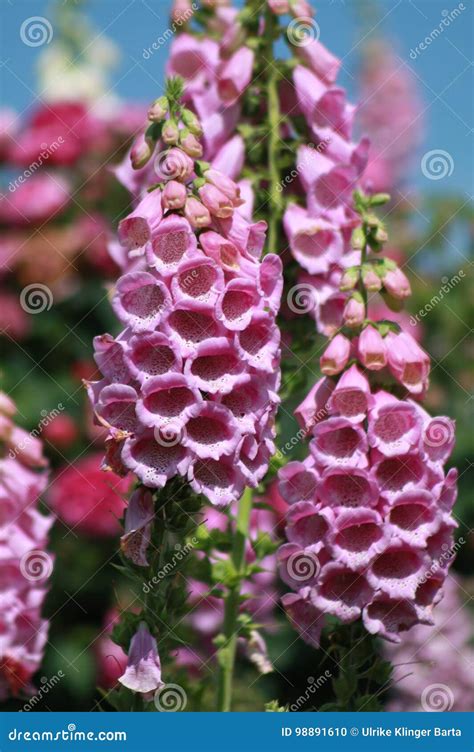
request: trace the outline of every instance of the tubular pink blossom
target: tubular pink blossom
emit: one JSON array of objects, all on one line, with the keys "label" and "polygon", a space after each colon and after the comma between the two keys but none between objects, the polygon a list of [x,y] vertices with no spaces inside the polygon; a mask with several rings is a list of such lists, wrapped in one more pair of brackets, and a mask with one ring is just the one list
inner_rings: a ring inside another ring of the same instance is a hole
[{"label": "tubular pink blossom", "polygon": [[227,61],[223,63],[218,75],[218,90],[220,96],[224,102],[231,103],[235,102],[241,95],[250,83],[252,75],[254,60],[254,55],[253,51],[246,47],[242,47]]},{"label": "tubular pink blossom", "polygon": [[379,370],[386,366],[387,362],[387,354],[385,344],[379,330],[370,325],[363,329],[358,338],[358,355],[360,360],[364,367],[370,370]]},{"label": "tubular pink blossom", "polygon": [[320,367],[322,372],[326,375],[334,375],[340,373],[345,367],[349,359],[350,351],[351,347],[350,342],[343,334],[337,334],[330,342],[320,359]]}]

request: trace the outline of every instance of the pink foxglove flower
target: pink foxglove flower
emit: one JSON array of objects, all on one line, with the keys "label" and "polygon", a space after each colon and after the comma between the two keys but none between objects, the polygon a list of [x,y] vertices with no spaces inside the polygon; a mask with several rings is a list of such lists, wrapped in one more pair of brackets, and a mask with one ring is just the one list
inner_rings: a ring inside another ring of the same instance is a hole
[{"label": "pink foxglove flower", "polygon": [[119,241],[125,253],[125,273],[117,282],[111,305],[125,328],[117,338],[106,335],[95,339],[96,361],[104,379],[88,386],[97,421],[109,431],[109,454],[126,470],[132,471],[146,488],[161,488],[177,474],[186,478],[193,490],[206,496],[212,503],[224,505],[239,497],[245,485],[256,487],[265,474],[274,448],[274,417],[278,403],[280,336],[275,321],[282,289],[282,264],[279,257],[270,253],[261,261],[266,229],[265,222],[252,222],[240,212],[243,202],[238,184],[214,168],[204,168],[197,199],[190,179],[194,169],[194,161],[174,146],[160,159],[161,164],[175,154],[178,170],[164,176],[165,187],[144,193],[133,212],[119,224]]},{"label": "pink foxglove flower", "polygon": [[36,508],[38,497],[43,493],[47,484],[48,475],[40,441],[29,434],[15,427],[12,418],[17,409],[5,394],[0,394],[0,431],[3,450],[0,460],[0,555],[2,570],[2,589],[0,615],[0,699],[25,693],[33,693],[32,678],[41,665],[48,634],[48,622],[42,618],[41,611],[47,590],[46,585],[53,568],[53,557],[45,551],[49,531],[53,523],[53,516],[43,514]]},{"label": "pink foxglove flower", "polygon": [[153,699],[148,696],[165,685],[161,677],[161,665],[155,638],[151,635],[146,624],[142,622],[131,640],[129,649],[127,666],[123,675],[118,680],[121,684],[134,692],[144,695],[144,699]]},{"label": "pink foxglove flower", "polygon": [[361,617],[368,631],[392,641],[400,641],[399,633],[417,624],[432,624],[432,610],[442,596],[442,587],[454,554],[452,534],[457,525],[451,513],[456,495],[456,470],[445,473],[444,465],[454,444],[454,423],[446,417],[431,418],[415,401],[399,398],[369,384],[369,380],[354,364],[336,380],[325,377],[298,410],[305,426],[311,429],[310,454],[304,462],[290,462],[280,472],[280,492],[289,505],[286,532],[288,541],[279,551],[281,578],[297,593],[284,596],[283,602],[290,618],[307,641],[315,645],[326,614],[333,614],[345,623]]}]

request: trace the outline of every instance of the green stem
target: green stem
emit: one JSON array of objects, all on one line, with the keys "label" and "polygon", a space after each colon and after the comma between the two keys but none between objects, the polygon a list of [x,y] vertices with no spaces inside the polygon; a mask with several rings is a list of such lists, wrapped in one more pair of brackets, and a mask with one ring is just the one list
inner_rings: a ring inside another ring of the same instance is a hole
[{"label": "green stem", "polygon": [[267,7],[265,19],[266,46],[265,51],[269,73],[267,81],[267,102],[268,136],[267,168],[269,181],[270,207],[268,225],[267,250],[271,253],[278,253],[278,241],[283,204],[280,182],[280,172],[278,164],[278,160],[280,145],[280,125],[281,117],[279,101],[278,83],[281,75],[274,64],[274,38],[277,21],[275,14]]},{"label": "green stem", "polygon": [[361,252],[360,275],[360,291],[363,298],[365,310],[365,317],[368,318],[368,292],[363,282],[362,275],[363,266],[366,262],[368,251],[367,244],[365,244]]},{"label": "green stem", "polygon": [[233,543],[231,557],[236,575],[236,584],[229,588],[225,600],[224,622],[223,631],[224,641],[219,650],[219,661],[218,694],[217,699],[219,712],[227,712],[231,711],[233,678],[238,635],[238,622],[241,585],[245,575],[245,564],[246,542],[249,535],[250,519],[252,508],[252,489],[246,489],[239,502],[236,526],[233,537]]}]

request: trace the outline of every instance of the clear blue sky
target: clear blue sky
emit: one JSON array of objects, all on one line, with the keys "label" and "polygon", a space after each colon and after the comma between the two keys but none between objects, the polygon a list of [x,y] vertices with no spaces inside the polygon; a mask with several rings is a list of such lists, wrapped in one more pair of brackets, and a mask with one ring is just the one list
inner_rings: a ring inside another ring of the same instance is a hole
[{"label": "clear blue sky", "polygon": [[[474,162],[473,158],[474,70],[472,63],[474,44],[474,3],[470,0],[459,3],[452,0],[380,0],[377,31],[395,41],[400,56],[412,69],[418,80],[420,93],[425,107],[425,139],[419,156],[433,148],[448,151],[454,162],[453,174],[440,181],[427,181],[418,165],[413,176],[414,182],[422,189],[473,192]],[[117,42],[122,52],[122,58],[112,80],[116,93],[125,98],[148,102],[157,94],[157,82],[161,82],[168,48],[167,42],[147,60],[143,52],[169,28],[168,14],[171,0],[89,0],[86,7],[94,26]],[[1,58],[0,79],[2,103],[21,111],[28,107],[37,88],[35,64],[43,47],[29,47],[20,40],[21,24],[31,16],[42,16],[52,19],[51,4],[42,0],[2,0],[0,9],[1,41]],[[322,43],[344,59],[343,83],[352,91],[354,82],[353,76],[362,44],[360,28],[357,24],[357,10],[364,4],[359,0],[323,0],[315,4]],[[440,23],[446,15],[459,7],[461,11],[427,49],[413,59],[410,54]]]}]

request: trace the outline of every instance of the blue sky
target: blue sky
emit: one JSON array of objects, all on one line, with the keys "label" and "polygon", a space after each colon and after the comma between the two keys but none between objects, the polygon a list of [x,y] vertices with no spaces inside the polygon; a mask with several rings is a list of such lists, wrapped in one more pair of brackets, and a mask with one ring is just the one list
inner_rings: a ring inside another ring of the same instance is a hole
[{"label": "blue sky", "polygon": [[[474,167],[473,153],[474,69],[472,63],[474,44],[474,6],[471,0],[459,3],[452,0],[381,0],[378,4],[378,17],[375,32],[391,39],[395,44],[400,59],[410,66],[416,78],[424,108],[425,136],[417,162],[414,167],[413,182],[422,190],[449,190],[472,194]],[[98,33],[103,32],[119,45],[122,56],[111,82],[115,92],[124,98],[147,102],[157,96],[163,77],[164,67],[169,44],[165,44],[148,56],[144,53],[169,27],[168,19],[170,0],[89,0],[85,7]],[[53,20],[51,4],[42,0],[3,0],[0,11],[1,31],[1,55],[0,82],[2,102],[21,111],[29,107],[37,90],[36,63],[43,47],[28,47],[20,39],[20,29],[23,22],[34,15]],[[357,20],[363,0],[323,0],[315,4],[321,41],[343,59],[342,82],[354,96],[354,76],[365,34]],[[420,162],[422,155],[430,150],[444,150],[451,155],[454,167],[452,174],[439,181],[428,181],[421,172]],[[457,17],[418,55],[413,52],[455,8]]]}]

